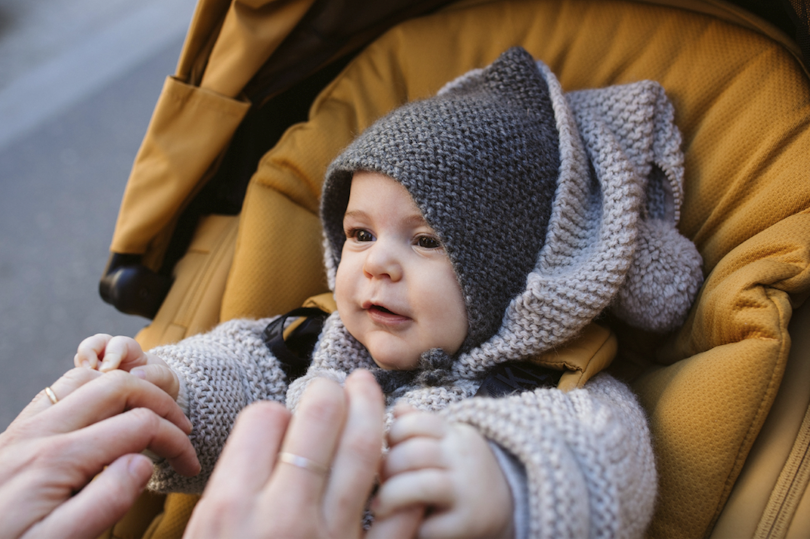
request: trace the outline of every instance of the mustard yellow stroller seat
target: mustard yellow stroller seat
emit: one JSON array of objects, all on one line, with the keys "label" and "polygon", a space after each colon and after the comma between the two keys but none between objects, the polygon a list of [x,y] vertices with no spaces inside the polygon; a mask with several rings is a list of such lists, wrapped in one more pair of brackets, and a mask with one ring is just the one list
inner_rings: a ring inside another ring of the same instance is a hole
[{"label": "mustard yellow stroller seat", "polygon": [[[670,335],[651,335],[611,320],[619,348],[610,372],[631,382],[650,417],[660,478],[656,512],[649,537],[810,537],[810,353],[808,308],[798,309],[810,291],[810,184],[806,174],[810,145],[810,79],[797,44],[776,26],[739,7],[722,1],[476,0],[414,3],[360,22],[319,49],[310,40],[318,31],[362,16],[330,13],[328,1],[259,2],[200,0],[175,78],[168,78],[130,178],[112,245],[113,256],[102,283],[103,294],[124,309],[155,317],[138,338],[147,347],[181,339],[229,318],[278,315],[327,290],[322,268],[318,203],[325,166],[366,126],[401,103],[433,95],[446,81],[489,63],[510,46],[520,45],[549,65],[567,91],[652,79],[661,83],[674,104],[685,156],[685,196],[679,229],[696,243],[704,261],[705,283],[684,327]],[[172,494],[166,498],[147,496],[108,536],[179,537],[195,499]],[[306,109],[307,120],[286,126]],[[237,157],[254,156],[246,165]]]}]

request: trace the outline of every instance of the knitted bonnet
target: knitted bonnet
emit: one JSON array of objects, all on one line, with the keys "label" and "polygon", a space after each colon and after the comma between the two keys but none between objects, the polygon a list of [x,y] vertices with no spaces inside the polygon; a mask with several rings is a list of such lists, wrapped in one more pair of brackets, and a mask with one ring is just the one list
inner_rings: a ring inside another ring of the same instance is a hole
[{"label": "knitted bonnet", "polygon": [[[444,245],[462,289],[470,329],[453,367],[459,374],[474,375],[501,361],[528,358],[571,338],[612,303],[615,313],[634,325],[657,331],[667,331],[681,324],[702,280],[701,261],[693,244],[675,229],[681,201],[682,159],[679,134],[672,121],[671,106],[657,83],[642,82],[641,112],[650,118],[663,115],[664,132],[634,134],[626,145],[605,116],[616,115],[615,99],[637,109],[639,96],[578,93],[564,95],[554,74],[522,48],[511,48],[488,67],[472,71],[447,85],[437,96],[400,107],[372,125],[332,162],[326,174],[321,205],[327,272],[332,290],[345,239],[342,222],[349,198],[352,174],[360,169],[385,174],[403,185]],[[633,124],[617,126],[627,131]]]}]

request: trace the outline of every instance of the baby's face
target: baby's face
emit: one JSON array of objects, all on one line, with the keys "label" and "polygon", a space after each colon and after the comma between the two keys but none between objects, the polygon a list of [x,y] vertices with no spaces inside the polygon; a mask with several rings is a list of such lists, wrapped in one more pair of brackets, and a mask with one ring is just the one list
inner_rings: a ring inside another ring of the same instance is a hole
[{"label": "baby's face", "polygon": [[354,174],[348,204],[343,223],[346,239],[336,277],[335,297],[341,318],[349,332],[368,349],[377,364],[384,369],[408,370],[415,367],[421,354],[433,348],[440,348],[450,355],[458,351],[467,334],[466,310],[461,290],[449,259],[432,228],[427,224],[407,191],[402,185],[385,175],[362,171]]}]

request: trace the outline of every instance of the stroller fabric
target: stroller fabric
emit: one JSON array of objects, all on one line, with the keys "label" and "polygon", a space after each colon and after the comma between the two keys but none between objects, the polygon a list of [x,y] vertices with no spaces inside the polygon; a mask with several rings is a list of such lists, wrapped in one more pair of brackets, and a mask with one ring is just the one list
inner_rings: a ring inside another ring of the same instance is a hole
[{"label": "stroller fabric", "polygon": [[660,83],[675,106],[675,121],[682,133],[685,158],[684,195],[679,231],[696,242],[704,261],[705,283],[683,328],[668,337],[636,331],[616,321],[621,353],[611,370],[631,379],[650,417],[660,477],[656,515],[648,534],[655,537],[699,537],[705,535],[719,515],[778,390],[790,344],[787,326],[793,310],[810,291],[810,182],[805,181],[806,156],[810,154],[810,84],[801,64],[778,41],[740,25],[685,9],[631,2],[533,1],[471,2],[399,26],[369,47],[315,100],[308,122],[292,127],[261,163],[249,187],[242,214],[236,252],[220,310],[220,319],[279,314],[299,306],[303,298],[327,290],[320,257],[321,233],[317,216],[321,183],[328,163],[365,127],[400,104],[434,94],[448,80],[488,63],[509,46],[521,45],[557,73],[565,92],[650,79]]}]

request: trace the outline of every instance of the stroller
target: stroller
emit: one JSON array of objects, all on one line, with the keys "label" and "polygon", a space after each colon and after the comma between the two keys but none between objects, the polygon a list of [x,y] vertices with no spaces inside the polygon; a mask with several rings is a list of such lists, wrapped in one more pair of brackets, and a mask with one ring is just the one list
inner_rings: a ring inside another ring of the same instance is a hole
[{"label": "stroller", "polygon": [[[318,200],[326,166],[365,126],[404,102],[433,95],[446,81],[489,63],[510,46],[521,45],[555,71],[566,91],[652,79],[662,83],[674,105],[685,156],[685,193],[678,229],[696,243],[704,261],[705,282],[683,328],[667,335],[649,334],[611,320],[619,348],[609,372],[630,382],[649,415],[659,472],[659,497],[649,537],[808,537],[810,526],[810,309],[801,306],[810,291],[810,182],[806,178],[806,160],[810,152],[810,14],[804,2],[696,0],[432,0],[383,2],[306,0],[199,0],[174,78],[168,77],[128,182],[100,289],[102,297],[124,312],[154,319],[137,337],[145,348],[179,340],[230,318],[272,316],[299,307],[305,299],[327,291],[322,261]],[[179,537],[197,499],[191,495],[144,495],[125,519],[107,533],[108,537]]]}]

